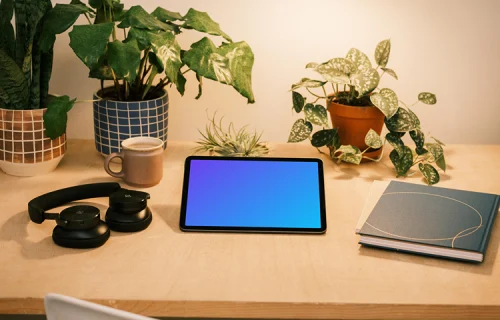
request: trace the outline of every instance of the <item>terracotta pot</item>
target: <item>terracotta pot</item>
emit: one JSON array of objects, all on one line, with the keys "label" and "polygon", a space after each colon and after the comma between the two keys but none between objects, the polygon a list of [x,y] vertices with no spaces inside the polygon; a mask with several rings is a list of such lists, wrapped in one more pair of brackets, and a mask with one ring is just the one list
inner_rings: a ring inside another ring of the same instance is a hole
[{"label": "terracotta pot", "polygon": [[47,109],[25,110],[9,110],[0,108],[0,169],[8,174],[16,176],[32,176],[45,174],[54,170],[62,159],[66,151],[66,134],[52,140],[46,136],[43,115]]},{"label": "terracotta pot", "polygon": [[[337,103],[331,100],[330,100],[328,108],[332,121],[332,125],[338,128],[338,132],[341,144],[348,145],[352,145],[357,147],[362,151],[368,147],[365,143],[365,137],[368,131],[372,129],[380,135],[382,131],[384,123],[384,114],[377,108],[372,106],[368,107],[349,106]],[[376,158],[380,156],[382,148],[372,151],[368,150],[364,155],[371,158]],[[363,158],[363,162],[368,161]]]}]

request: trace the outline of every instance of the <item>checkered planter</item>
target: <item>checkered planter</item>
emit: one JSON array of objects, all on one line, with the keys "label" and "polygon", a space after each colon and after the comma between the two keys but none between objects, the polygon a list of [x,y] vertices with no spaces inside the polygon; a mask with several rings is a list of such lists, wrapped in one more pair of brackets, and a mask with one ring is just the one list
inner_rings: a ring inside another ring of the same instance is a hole
[{"label": "checkered planter", "polygon": [[[167,145],[168,119],[168,95],[166,91],[163,96],[153,100],[135,102],[131,102],[104,100],[95,101],[93,105],[95,146],[98,152],[104,155],[121,151],[121,142],[127,138],[141,136],[147,136],[159,138],[164,142],[164,150]],[[94,100],[100,99],[97,92],[94,96]]]}]

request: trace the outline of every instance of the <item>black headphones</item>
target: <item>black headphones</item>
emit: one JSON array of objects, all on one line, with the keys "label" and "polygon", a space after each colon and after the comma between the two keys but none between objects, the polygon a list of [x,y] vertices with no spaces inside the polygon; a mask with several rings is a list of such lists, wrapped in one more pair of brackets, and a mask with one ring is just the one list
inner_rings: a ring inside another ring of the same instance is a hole
[{"label": "black headphones", "polygon": [[[63,247],[76,248],[93,248],[101,246],[110,238],[110,230],[121,232],[132,232],[144,230],[149,226],[152,220],[152,215],[146,201],[151,197],[148,193],[139,191],[123,189],[118,183],[111,183],[98,183],[75,186],[54,191],[37,197],[28,203],[28,210],[30,218],[33,222],[40,224],[46,219],[55,220],[57,224],[53,231],[52,238],[55,243]],[[100,219],[100,211],[97,207],[86,205],[77,205],[66,208],[59,213],[49,213],[45,211],[73,201],[98,197],[109,197],[109,207],[106,213],[105,222]]]}]

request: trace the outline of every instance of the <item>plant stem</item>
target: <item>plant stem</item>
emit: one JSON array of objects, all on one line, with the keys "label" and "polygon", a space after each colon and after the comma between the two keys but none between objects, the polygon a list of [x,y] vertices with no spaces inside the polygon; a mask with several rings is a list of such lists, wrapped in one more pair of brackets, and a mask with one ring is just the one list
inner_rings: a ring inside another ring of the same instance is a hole
[{"label": "plant stem", "polygon": [[323,91],[326,98],[327,99],[328,99],[328,95],[325,88],[324,87],[323,85],[322,87],[321,87]]},{"label": "plant stem", "polygon": [[326,96],[324,97],[320,96],[316,94],[309,90],[311,89],[307,88],[306,89],[307,91],[314,96],[320,98],[328,98]]},{"label": "plant stem", "polygon": [[92,23],[87,13],[84,14],[90,26]]},{"label": "plant stem", "polygon": [[104,92],[104,80],[101,79],[100,81],[101,89],[101,94],[105,93]]},{"label": "plant stem", "polygon": [[189,68],[183,72],[181,73],[184,74],[188,72],[192,70]]},{"label": "plant stem", "polygon": [[123,29],[124,39],[128,38],[127,37],[126,33],[126,29],[124,27]]},{"label": "plant stem", "polygon": [[129,96],[129,88],[128,83],[126,79],[123,79],[124,93],[124,100],[128,100]]},{"label": "plant stem", "polygon": [[146,87],[143,92],[141,99],[144,100],[144,99],[148,92],[156,75],[157,75],[157,69],[154,67],[152,70],[150,75],[149,76]]},{"label": "plant stem", "polygon": [[150,51],[150,48],[147,48],[144,53],[144,55],[141,60],[139,68],[135,82],[135,87],[138,88],[141,83],[145,75],[144,73],[142,76],[141,78],[141,73],[142,73],[145,66],[149,51]]},{"label": "plant stem", "polygon": [[120,87],[119,83],[117,79],[113,70],[112,68],[111,71],[113,77],[115,88],[117,95],[118,100],[122,100],[121,98]]}]

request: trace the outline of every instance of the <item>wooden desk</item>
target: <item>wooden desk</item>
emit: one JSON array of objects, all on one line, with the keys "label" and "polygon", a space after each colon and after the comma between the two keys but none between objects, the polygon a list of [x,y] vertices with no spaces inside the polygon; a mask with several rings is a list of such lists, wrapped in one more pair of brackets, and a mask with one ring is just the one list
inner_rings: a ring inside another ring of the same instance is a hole
[{"label": "wooden desk", "polygon": [[[117,180],[108,176],[103,169],[103,158],[95,152],[92,141],[69,141],[69,151],[57,170],[46,176],[20,178],[0,174],[0,314],[26,313],[31,314],[44,314],[43,297],[49,292],[55,292],[154,317],[305,318],[379,319],[420,318],[487,319],[500,318],[500,260],[497,256],[500,239],[499,223],[495,224],[485,262],[477,265],[359,247],[354,229],[372,181],[394,179],[391,170],[381,164],[371,163],[358,166],[344,164],[338,165],[324,158],[328,225],[327,234],[322,236],[238,234],[212,234],[182,233],[178,227],[184,158],[191,153],[193,143],[169,142],[164,161],[164,177],[160,185],[145,190],[151,193],[150,205],[155,215],[149,228],[137,234],[121,234],[114,232],[103,247],[90,250],[67,249],[56,246],[50,237],[55,222],[49,221],[39,225],[30,221],[27,212],[27,204],[30,199],[48,191],[79,184]],[[500,193],[500,146],[448,146],[446,150],[448,169],[438,186],[494,193]],[[315,149],[307,145],[281,144],[272,146],[271,156],[319,157]],[[106,210],[107,198],[86,200]],[[404,181],[424,183],[419,174]]]}]

